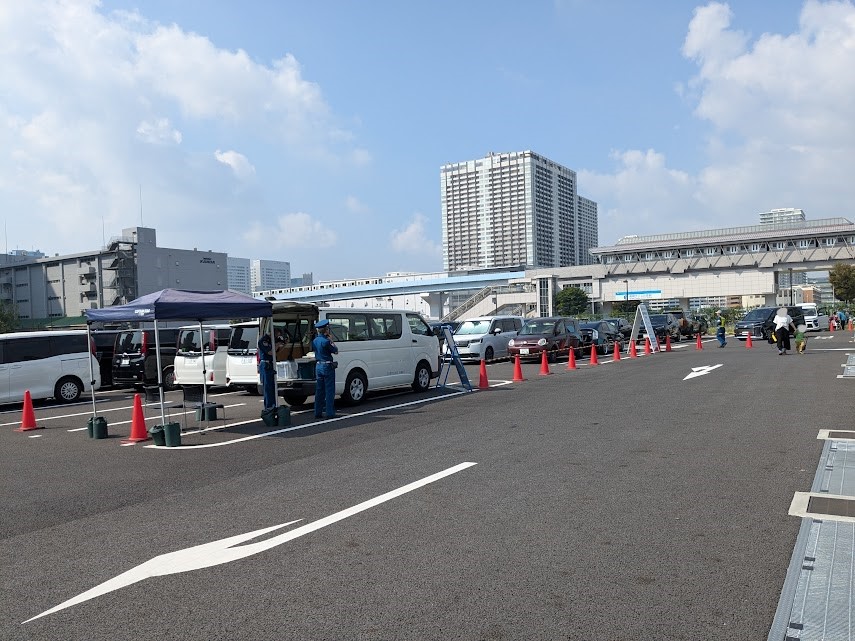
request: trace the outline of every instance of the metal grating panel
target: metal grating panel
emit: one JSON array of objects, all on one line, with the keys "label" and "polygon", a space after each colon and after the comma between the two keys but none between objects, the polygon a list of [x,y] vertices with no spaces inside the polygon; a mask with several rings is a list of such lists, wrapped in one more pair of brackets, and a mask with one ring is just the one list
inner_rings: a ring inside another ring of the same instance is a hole
[{"label": "metal grating panel", "polygon": [[847,377],[855,377],[855,366],[846,365],[845,364],[844,369],[842,376]]},{"label": "metal grating panel", "polygon": [[813,496],[808,499],[808,512],[813,515],[820,517],[824,515],[855,517],[855,499],[847,499]]},{"label": "metal grating panel", "polygon": [[851,354],[847,356],[847,361],[846,365],[855,366],[855,354]]},{"label": "metal grating panel", "polygon": [[827,438],[832,439],[855,439],[855,431],[829,431],[827,437]]}]

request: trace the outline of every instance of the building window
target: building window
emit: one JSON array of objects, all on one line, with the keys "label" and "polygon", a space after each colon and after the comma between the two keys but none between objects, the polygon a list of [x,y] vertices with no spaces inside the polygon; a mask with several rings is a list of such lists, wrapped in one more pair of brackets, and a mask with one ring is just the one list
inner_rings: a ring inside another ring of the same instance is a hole
[{"label": "building window", "polygon": [[753,252],[758,252],[762,251],[762,245],[756,243],[750,245],[750,251]]},{"label": "building window", "polygon": [[810,248],[812,245],[812,241],[807,239],[803,239],[798,242],[798,246],[801,248]]},{"label": "building window", "polygon": [[834,246],[835,244],[835,238],[826,238],[825,241],[825,245],[828,246]]},{"label": "building window", "polygon": [[683,253],[684,257],[693,257],[695,254],[695,250],[691,248],[690,249],[686,249]]},{"label": "building window", "polygon": [[704,253],[709,256],[716,255],[717,255],[718,251],[716,247],[708,247],[704,249]]}]

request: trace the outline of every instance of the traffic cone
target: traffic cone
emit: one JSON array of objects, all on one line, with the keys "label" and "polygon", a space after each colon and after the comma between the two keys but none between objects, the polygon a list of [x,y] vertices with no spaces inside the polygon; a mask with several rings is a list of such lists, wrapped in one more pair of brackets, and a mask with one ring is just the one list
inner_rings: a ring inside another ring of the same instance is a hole
[{"label": "traffic cone", "polygon": [[548,362],[548,355],[546,349],[542,353],[541,366],[539,374],[542,375],[547,375],[551,374]]},{"label": "traffic cone", "polygon": [[644,351],[645,355],[650,355],[652,350],[651,349],[651,343],[649,337],[645,337],[645,346]]},{"label": "traffic cone", "polygon": [[522,373],[519,354],[515,358],[514,371],[513,378],[513,382],[521,382],[527,380],[523,377]]},{"label": "traffic cone", "polygon": [[848,331],[853,331],[853,322],[851,318],[848,321],[848,325],[847,327]]},{"label": "traffic cone", "polygon": [[577,368],[575,356],[575,349],[571,346],[569,350],[567,370],[576,370]]},{"label": "traffic cone", "polygon": [[596,344],[591,344],[591,350],[589,363],[591,366],[595,366],[599,364],[597,357]]},{"label": "traffic cone", "polygon": [[629,349],[630,358],[637,358],[637,349],[636,344],[634,339],[630,343],[630,351]]},{"label": "traffic cone", "polygon": [[618,361],[621,359],[619,345],[616,341],[614,344],[613,361]]},{"label": "traffic cone", "polygon": [[746,343],[746,347],[747,349],[751,349],[753,347],[751,331],[747,334]]},{"label": "traffic cone", "polygon": [[834,333],[835,329],[835,324],[834,322],[830,322],[829,325],[829,329],[830,333]]},{"label": "traffic cone", "polygon": [[147,433],[140,394],[135,394],[130,437],[122,441],[124,443],[134,443],[148,440],[151,438]]},{"label": "traffic cone", "polygon": [[665,349],[666,353],[671,351],[671,345],[670,334],[666,334]]},{"label": "traffic cone", "polygon": [[37,429],[41,429],[36,424],[31,395],[30,391],[26,389],[25,393],[23,406],[21,426],[15,431],[23,432]]},{"label": "traffic cone", "polygon": [[484,359],[481,359],[480,363],[479,384],[479,389],[488,389],[489,385],[486,368],[486,364]]},{"label": "traffic cone", "polygon": [[703,348],[700,334],[697,335],[696,348],[698,350],[702,350]]}]

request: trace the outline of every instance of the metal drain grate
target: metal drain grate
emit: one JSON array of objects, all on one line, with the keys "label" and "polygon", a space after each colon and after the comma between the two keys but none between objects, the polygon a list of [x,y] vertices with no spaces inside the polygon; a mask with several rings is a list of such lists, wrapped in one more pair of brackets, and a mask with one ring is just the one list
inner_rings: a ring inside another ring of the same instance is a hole
[{"label": "metal drain grate", "polygon": [[855,439],[855,431],[829,431],[827,437],[829,439]]},{"label": "metal drain grate", "polygon": [[808,499],[807,512],[818,516],[825,515],[851,517],[855,517],[855,499],[847,499],[812,496]]}]

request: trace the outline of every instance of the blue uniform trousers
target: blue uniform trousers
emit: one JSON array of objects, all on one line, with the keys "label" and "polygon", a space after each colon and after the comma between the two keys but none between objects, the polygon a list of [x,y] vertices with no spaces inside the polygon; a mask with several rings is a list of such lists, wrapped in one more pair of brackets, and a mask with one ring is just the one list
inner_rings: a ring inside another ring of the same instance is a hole
[{"label": "blue uniform trousers", "polygon": [[329,365],[319,362],[316,366],[316,387],[314,405],[314,414],[316,418],[321,418],[325,409],[327,418],[331,418],[335,416],[334,398],[335,396],[335,369]]},{"label": "blue uniform trousers", "polygon": [[275,379],[272,364],[263,361],[260,364],[260,377],[263,393],[263,399],[264,409],[268,409],[276,407],[276,398]]}]

